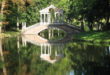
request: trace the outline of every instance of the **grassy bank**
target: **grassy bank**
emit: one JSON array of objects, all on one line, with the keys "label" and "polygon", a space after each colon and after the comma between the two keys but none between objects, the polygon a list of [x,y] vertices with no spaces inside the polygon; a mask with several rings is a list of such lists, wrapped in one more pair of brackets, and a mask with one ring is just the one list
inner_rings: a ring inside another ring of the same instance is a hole
[{"label": "grassy bank", "polygon": [[106,32],[83,32],[75,35],[74,38],[78,40],[88,41],[101,43],[105,42],[106,43],[110,43],[110,31]]},{"label": "grassy bank", "polygon": [[12,37],[16,36],[20,34],[20,32],[14,31],[7,31],[9,32],[0,33],[0,38],[7,37]]}]

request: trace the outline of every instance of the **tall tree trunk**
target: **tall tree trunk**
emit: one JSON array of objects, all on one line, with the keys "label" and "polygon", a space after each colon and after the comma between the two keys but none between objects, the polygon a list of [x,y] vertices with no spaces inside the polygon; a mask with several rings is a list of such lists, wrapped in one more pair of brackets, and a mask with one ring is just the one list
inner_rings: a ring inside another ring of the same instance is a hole
[{"label": "tall tree trunk", "polygon": [[110,28],[110,21],[109,23],[110,17],[110,0],[105,1],[107,2],[107,8],[105,12],[106,12],[106,30],[109,30]]},{"label": "tall tree trunk", "polygon": [[109,30],[110,29],[110,25],[109,21],[110,17],[108,15],[106,18],[106,29]]},{"label": "tall tree trunk", "polygon": [[5,0],[3,0],[1,3],[1,8],[0,13],[2,20],[1,18],[0,29],[0,34],[2,32],[3,20],[4,13],[3,15],[3,13],[5,5]]},{"label": "tall tree trunk", "polygon": [[84,31],[84,18],[82,18],[81,23],[81,30]]}]

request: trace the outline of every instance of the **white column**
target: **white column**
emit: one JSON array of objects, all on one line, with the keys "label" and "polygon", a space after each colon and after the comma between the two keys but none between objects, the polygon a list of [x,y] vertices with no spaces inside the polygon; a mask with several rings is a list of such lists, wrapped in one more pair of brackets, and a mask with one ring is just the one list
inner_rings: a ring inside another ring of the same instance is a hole
[{"label": "white column", "polygon": [[42,24],[42,14],[40,14],[40,21]]},{"label": "white column", "polygon": [[44,54],[46,54],[46,45],[44,45]]},{"label": "white column", "polygon": [[45,13],[44,15],[44,24],[45,22]]},{"label": "white column", "polygon": [[51,56],[51,45],[49,45],[49,53]]},{"label": "white column", "polygon": [[17,16],[17,30],[19,30],[19,20]]},{"label": "white column", "polygon": [[58,12],[57,15],[57,23],[59,23],[60,17]]},{"label": "white column", "polygon": [[42,23],[44,23],[44,14],[42,14]]},{"label": "white column", "polygon": [[59,29],[57,29],[58,31],[58,37],[59,35]]},{"label": "white column", "polygon": [[51,20],[51,14],[49,14],[50,21],[49,19],[50,23],[52,23]]},{"label": "white column", "polygon": [[49,13],[49,23],[51,23],[51,15]]},{"label": "white column", "polygon": [[61,21],[61,16],[59,12],[59,24]]},{"label": "white column", "polygon": [[48,30],[48,38],[50,39],[51,34],[51,30],[49,28]]},{"label": "white column", "polygon": [[55,14],[55,24],[57,21],[57,17],[55,12],[54,16]]},{"label": "white column", "polygon": [[48,14],[45,14],[45,23],[48,23]]},{"label": "white column", "polygon": [[26,30],[26,22],[24,22],[24,26]]},{"label": "white column", "polygon": [[48,23],[50,23],[50,14],[48,14]]},{"label": "white column", "polygon": [[19,22],[17,22],[17,30],[19,30]]},{"label": "white column", "polygon": [[26,22],[22,22],[22,30],[25,30],[26,28]]},{"label": "white column", "polygon": [[64,20],[63,12],[61,15],[61,19],[62,25]]}]

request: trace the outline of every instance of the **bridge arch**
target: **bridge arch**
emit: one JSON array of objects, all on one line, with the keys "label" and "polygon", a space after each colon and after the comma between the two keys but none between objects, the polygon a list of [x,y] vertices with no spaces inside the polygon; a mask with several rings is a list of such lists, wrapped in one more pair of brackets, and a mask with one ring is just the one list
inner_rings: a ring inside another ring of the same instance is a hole
[{"label": "bridge arch", "polygon": [[68,34],[79,33],[81,30],[78,28],[77,27],[65,24],[60,25],[62,24],[59,25],[57,24],[58,25],[53,24],[39,25],[35,24],[37,25],[31,27],[31,26],[26,28],[26,29],[22,31],[22,34],[37,34],[46,29],[52,28],[56,28],[60,29],[64,31]]}]

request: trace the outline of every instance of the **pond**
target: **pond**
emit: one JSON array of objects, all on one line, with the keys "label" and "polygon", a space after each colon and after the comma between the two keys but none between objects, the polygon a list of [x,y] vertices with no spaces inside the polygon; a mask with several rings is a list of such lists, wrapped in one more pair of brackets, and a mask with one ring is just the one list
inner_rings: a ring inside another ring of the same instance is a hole
[{"label": "pond", "polygon": [[[48,37],[49,34],[48,34],[47,30],[43,32],[42,32],[38,35],[24,35],[15,37],[7,38],[0,39],[0,75],[108,75],[105,73],[109,72],[110,68],[110,45],[93,43],[87,42],[81,42],[74,40],[66,40],[69,38],[66,38],[66,33],[62,31],[57,32],[57,30],[53,30],[56,31],[50,36]],[[50,40],[52,41],[49,41],[49,37],[50,37]],[[46,36],[45,32],[47,33],[47,35]],[[58,39],[55,39],[56,38]]]},{"label": "pond", "polygon": [[66,36],[66,32],[62,30],[57,28],[58,29],[54,28],[51,28],[44,30],[38,34],[40,35],[40,36],[49,40],[49,41],[53,40],[51,41],[56,40],[57,40],[61,39]]}]

